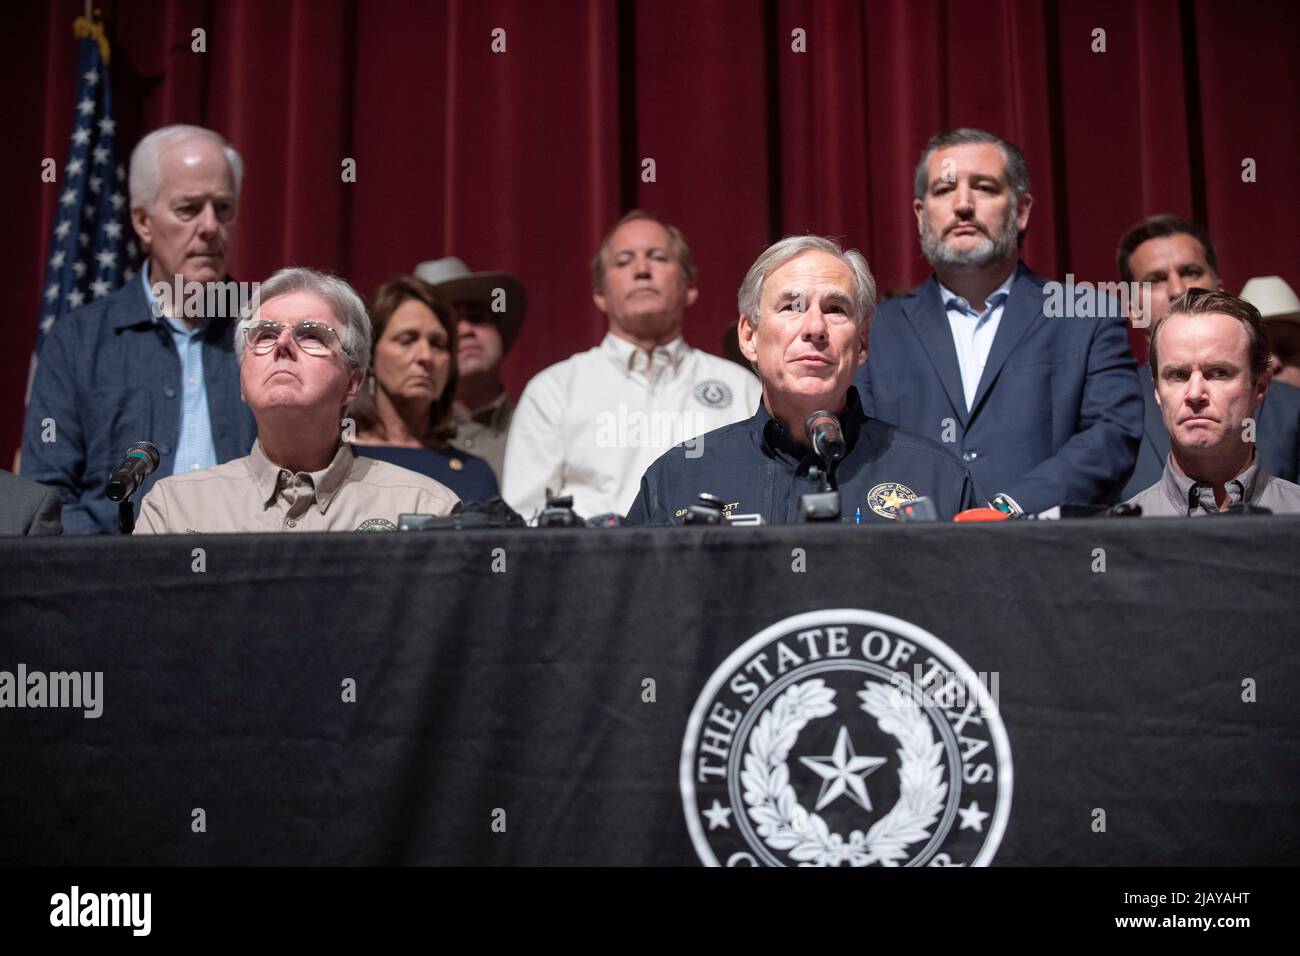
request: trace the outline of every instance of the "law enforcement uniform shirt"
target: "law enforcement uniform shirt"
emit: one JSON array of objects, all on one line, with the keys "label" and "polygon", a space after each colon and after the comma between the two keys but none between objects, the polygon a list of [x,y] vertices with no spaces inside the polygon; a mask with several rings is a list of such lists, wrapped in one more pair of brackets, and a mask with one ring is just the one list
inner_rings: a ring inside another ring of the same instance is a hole
[{"label": "law enforcement uniform shirt", "polygon": [[[1127,503],[1141,507],[1143,517],[1193,517],[1219,513],[1212,485],[1175,472],[1171,455],[1167,460],[1160,481],[1130,499]],[[1244,503],[1268,509],[1274,513],[1300,513],[1300,486],[1271,475],[1261,469],[1258,455],[1254,455],[1250,465],[1238,475],[1224,484],[1230,506]]]},{"label": "law enforcement uniform shirt", "polygon": [[609,332],[598,347],[575,355],[541,372],[530,381],[519,399],[507,444],[501,495],[523,517],[531,520],[545,505],[546,490],[573,497],[573,510],[582,517],[625,512],[637,494],[640,478],[654,461],[678,443],[687,442],[714,429],[746,419],[760,403],[761,385],[755,374],[735,363],[692,348],[681,338],[648,351]]},{"label": "law enforcement uniform shirt", "polygon": [[143,499],[136,534],[302,531],[396,531],[398,516],[403,513],[446,515],[460,511],[459,498],[443,485],[430,478],[390,464],[354,454],[349,444],[341,444],[330,464],[321,471],[292,473],[268,460],[258,440],[248,456],[211,468],[172,476],[160,480]]},{"label": "law enforcement uniform shirt", "polygon": [[[697,441],[698,456],[688,447],[675,447],[655,462],[643,477],[639,493],[627,517],[633,524],[681,524],[687,509],[703,491],[720,497],[731,520],[759,516],[765,525],[801,522],[800,496],[820,490],[808,471],[820,462],[813,450],[794,441],[783,425],[762,406],[747,420],[708,433]],[[848,449],[837,470],[842,522],[877,522],[897,519],[898,507],[919,497],[930,497],[941,520],[950,520],[957,512],[977,506],[976,490],[968,470],[938,443],[865,416],[855,388],[848,389],[845,409],[838,415]]]},{"label": "law enforcement uniform shirt", "polygon": [[453,418],[457,433],[448,443],[453,447],[467,454],[474,455],[487,461],[499,484],[502,479],[507,438],[515,407],[507,393],[503,391],[496,399],[484,406],[471,410],[457,402],[453,408]]}]

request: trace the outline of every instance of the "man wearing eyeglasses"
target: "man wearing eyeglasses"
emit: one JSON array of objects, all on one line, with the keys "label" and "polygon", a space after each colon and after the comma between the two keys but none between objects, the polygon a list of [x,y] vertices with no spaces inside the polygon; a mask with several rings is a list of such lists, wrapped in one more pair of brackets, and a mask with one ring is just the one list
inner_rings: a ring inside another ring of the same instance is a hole
[{"label": "man wearing eyeglasses", "polygon": [[342,437],[343,410],[354,398],[370,362],[371,328],[362,301],[345,281],[307,269],[282,269],[259,287],[260,305],[239,324],[235,337],[241,395],[256,420],[259,436],[248,456],[215,467],[164,478],[144,497],[136,533],[198,533],[295,531],[396,531],[399,513],[450,514],[461,509],[458,496],[433,479],[386,463],[356,455]]}]

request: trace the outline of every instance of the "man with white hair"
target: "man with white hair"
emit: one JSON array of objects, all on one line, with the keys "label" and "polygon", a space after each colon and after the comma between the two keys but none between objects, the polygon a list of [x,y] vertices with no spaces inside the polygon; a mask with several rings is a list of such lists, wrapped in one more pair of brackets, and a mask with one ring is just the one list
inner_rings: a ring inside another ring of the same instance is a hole
[{"label": "man with white hair", "polygon": [[260,286],[258,308],[240,322],[234,338],[242,395],[258,424],[258,438],[248,456],[208,469],[164,477],[143,499],[137,533],[396,530],[401,513],[444,515],[460,510],[459,498],[438,481],[390,464],[356,455],[342,437],[343,411],[355,396],[371,360],[371,328],[363,302],[345,281],[306,268],[282,269]]},{"label": "man with white hair", "polygon": [[117,505],[105,495],[110,474],[132,443],[146,439],[158,448],[161,464],[141,487],[146,493],[162,475],[200,470],[248,453],[256,434],[253,418],[239,401],[239,383],[231,332],[239,312],[226,295],[175,295],[173,290],[197,283],[203,290],[225,280],[236,226],[242,170],[241,156],[218,134],[199,126],[161,127],[143,138],[131,155],[129,181],[132,226],[148,256],[139,277],[54,324],[41,347],[27,412],[21,473],[57,491],[62,501],[64,530],[69,533],[109,533],[117,528]]},{"label": "man with white hair", "polygon": [[842,522],[897,520],[900,508],[922,496],[931,499],[940,520],[976,505],[975,489],[969,471],[937,443],[864,415],[852,379],[867,357],[868,337],[876,303],[875,282],[860,252],[843,250],[834,240],[812,235],[787,237],[762,252],[747,274],[739,292],[738,344],[746,359],[756,366],[763,389],[761,406],[751,418],[704,434],[699,444],[702,454],[691,455],[685,445],[668,451],[646,471],[627,519],[632,523],[679,524],[702,492],[719,497],[727,516],[777,524],[800,520],[802,496],[820,491],[822,482],[809,472],[822,461],[811,445],[806,426],[816,413],[827,413],[838,421],[845,451],[837,467]]}]

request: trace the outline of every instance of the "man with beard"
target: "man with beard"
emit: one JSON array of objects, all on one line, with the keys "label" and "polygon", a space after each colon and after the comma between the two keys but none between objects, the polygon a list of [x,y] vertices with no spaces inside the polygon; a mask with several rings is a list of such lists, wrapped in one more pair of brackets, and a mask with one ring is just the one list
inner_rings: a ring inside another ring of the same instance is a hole
[{"label": "man with beard", "polygon": [[1046,316],[1046,281],[1019,262],[1019,248],[1029,221],[1032,199],[1024,156],[1016,145],[979,129],[959,128],[938,134],[926,145],[916,169],[914,207],[923,252],[935,272],[908,295],[882,303],[871,331],[868,359],[856,379],[866,414],[941,442],[969,468],[980,491],[1005,510],[1038,513],[1059,504],[1114,503],[1133,467],[1142,431],[1143,408],[1123,317],[1116,309],[1095,309],[1109,316]]}]

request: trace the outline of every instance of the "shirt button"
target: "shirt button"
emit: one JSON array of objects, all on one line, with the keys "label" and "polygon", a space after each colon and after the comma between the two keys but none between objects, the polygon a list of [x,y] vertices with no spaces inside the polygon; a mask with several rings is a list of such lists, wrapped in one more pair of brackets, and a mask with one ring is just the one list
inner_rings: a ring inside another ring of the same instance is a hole
[{"label": "shirt button", "polygon": [[968,462],[973,461],[977,459],[979,454],[977,451],[969,451],[962,454],[963,460]]},{"label": "shirt button", "polygon": [[473,447],[475,442],[471,439],[463,439],[461,443],[467,447]]},{"label": "shirt button", "polygon": [[296,527],[296,523],[295,519],[286,519],[286,525],[291,528]]},{"label": "shirt button", "polygon": [[170,386],[166,386],[163,391],[165,396],[168,398],[172,398],[176,396],[176,391],[174,387]]}]

